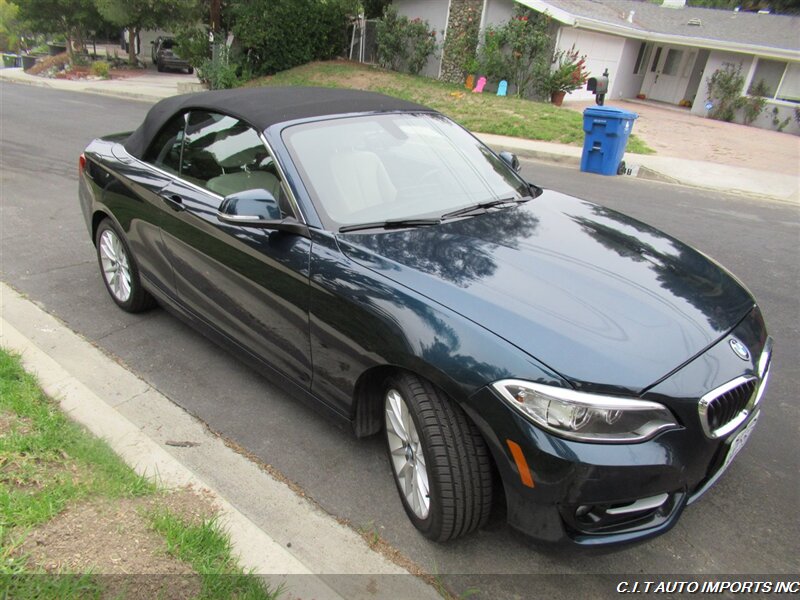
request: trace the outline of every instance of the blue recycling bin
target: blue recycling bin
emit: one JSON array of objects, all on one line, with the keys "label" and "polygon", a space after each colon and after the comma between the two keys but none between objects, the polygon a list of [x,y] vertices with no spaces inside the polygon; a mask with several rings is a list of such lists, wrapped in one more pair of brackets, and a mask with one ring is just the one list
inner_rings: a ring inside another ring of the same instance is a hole
[{"label": "blue recycling bin", "polygon": [[583,127],[585,134],[581,163],[581,171],[607,175],[617,175],[633,125],[634,120],[638,118],[638,114],[621,109],[612,107],[599,106],[585,109],[583,115]]}]

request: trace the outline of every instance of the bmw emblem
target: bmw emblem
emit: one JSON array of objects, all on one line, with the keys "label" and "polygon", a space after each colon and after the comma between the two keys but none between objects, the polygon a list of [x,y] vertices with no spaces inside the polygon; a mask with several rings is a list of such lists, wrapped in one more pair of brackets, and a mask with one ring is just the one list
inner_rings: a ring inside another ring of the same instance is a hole
[{"label": "bmw emblem", "polygon": [[740,358],[745,361],[750,359],[750,353],[746,346],[739,340],[736,338],[731,338],[729,341],[730,346],[734,353]]}]

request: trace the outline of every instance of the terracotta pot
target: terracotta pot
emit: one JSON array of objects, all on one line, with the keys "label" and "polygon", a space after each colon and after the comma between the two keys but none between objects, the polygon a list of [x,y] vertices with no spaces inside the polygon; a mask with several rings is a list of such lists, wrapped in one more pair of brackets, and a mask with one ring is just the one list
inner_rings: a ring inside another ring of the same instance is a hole
[{"label": "terracotta pot", "polygon": [[555,105],[560,107],[562,105],[566,92],[562,91],[558,91],[551,94],[551,103]]}]

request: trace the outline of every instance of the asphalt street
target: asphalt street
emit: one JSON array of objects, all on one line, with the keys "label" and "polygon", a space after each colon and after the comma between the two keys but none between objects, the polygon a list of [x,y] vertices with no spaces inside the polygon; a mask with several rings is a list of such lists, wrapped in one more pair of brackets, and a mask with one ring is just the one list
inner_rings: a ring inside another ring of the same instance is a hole
[{"label": "asphalt street", "polygon": [[[759,427],[728,472],[702,500],[688,508],[670,533],[642,544],[600,551],[538,545],[508,529],[499,510],[484,530],[445,546],[427,541],[416,532],[402,510],[379,437],[360,441],[302,404],[161,309],[132,316],[117,309],[105,291],[77,201],[77,163],[80,152],[94,136],[135,128],[148,110],[149,104],[3,83],[0,89],[0,277],[123,363],[209,427],[284,474],[332,514],[377,534],[427,571],[440,574],[460,589],[473,585],[487,597],[527,597],[530,580],[500,575],[551,574],[792,574],[800,571],[800,521],[797,510],[800,445],[797,395],[800,388],[800,213],[796,205],[715,193],[623,177],[602,177],[541,163],[525,162],[523,171],[530,181],[624,211],[697,247],[732,270],[758,298],[775,342],[775,361]],[[581,577],[565,580],[579,585]]]}]

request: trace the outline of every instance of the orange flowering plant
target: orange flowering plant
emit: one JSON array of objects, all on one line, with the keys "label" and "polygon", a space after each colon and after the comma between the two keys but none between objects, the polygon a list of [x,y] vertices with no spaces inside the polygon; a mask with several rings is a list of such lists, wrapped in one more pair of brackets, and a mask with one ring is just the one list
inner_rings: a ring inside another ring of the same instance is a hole
[{"label": "orange flowering plant", "polygon": [[580,55],[574,45],[568,50],[557,50],[554,54],[552,61],[554,67],[551,71],[548,81],[548,88],[550,93],[561,92],[569,93],[581,87],[587,82],[588,72],[585,65],[586,55]]}]

